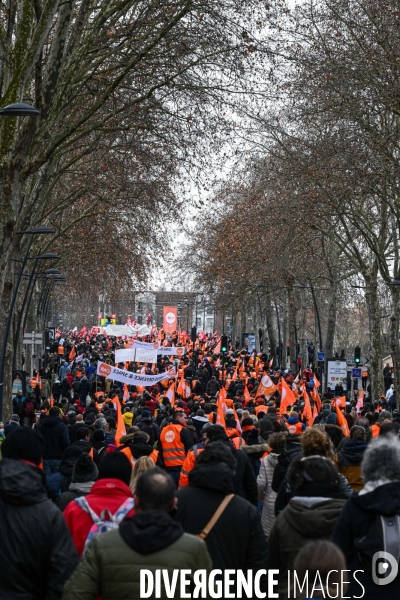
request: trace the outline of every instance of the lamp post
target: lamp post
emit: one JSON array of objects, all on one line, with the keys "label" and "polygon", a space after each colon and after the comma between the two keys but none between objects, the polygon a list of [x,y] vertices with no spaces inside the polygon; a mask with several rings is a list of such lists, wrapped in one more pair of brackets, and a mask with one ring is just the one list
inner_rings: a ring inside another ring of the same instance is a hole
[{"label": "lamp post", "polygon": [[[60,258],[57,254],[49,252],[35,257],[29,257],[30,260],[35,259],[35,263],[29,276],[29,279],[24,298],[21,310],[19,316],[16,330],[14,338],[13,363],[13,371],[16,367],[16,355],[18,344],[18,340],[20,333],[22,321],[24,313],[28,298],[28,296],[30,300],[32,293],[30,293],[31,285],[33,290],[37,277],[39,273],[36,269],[39,260],[57,260]],[[28,304],[27,311],[29,307],[29,302]]]},{"label": "lamp post", "polygon": [[6,322],[4,331],[1,356],[0,361],[0,420],[3,416],[4,371],[7,351],[7,347],[13,312],[19,287],[33,241],[35,235],[55,233],[56,230],[52,228],[44,226],[40,226],[29,230],[15,232],[20,235],[30,234],[30,238],[27,247],[25,255],[23,259],[17,282],[15,285]]}]

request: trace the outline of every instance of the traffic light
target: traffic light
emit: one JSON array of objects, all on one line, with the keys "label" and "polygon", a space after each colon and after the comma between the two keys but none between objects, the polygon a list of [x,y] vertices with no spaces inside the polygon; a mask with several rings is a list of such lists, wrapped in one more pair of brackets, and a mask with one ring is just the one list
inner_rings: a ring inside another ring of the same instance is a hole
[{"label": "traffic light", "polygon": [[227,336],[223,335],[221,337],[221,352],[226,353],[228,349],[228,340]]},{"label": "traffic light", "polygon": [[354,361],[356,365],[358,365],[360,364],[361,356],[361,350],[359,346],[356,346],[354,349]]}]

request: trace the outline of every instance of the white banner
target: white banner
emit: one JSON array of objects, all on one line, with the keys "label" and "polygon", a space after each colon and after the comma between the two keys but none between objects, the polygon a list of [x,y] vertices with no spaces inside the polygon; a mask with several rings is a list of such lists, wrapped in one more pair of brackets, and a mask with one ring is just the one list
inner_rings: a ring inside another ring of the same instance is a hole
[{"label": "white banner", "polygon": [[135,361],[135,349],[133,348],[127,348],[125,349],[119,349],[115,350],[115,361],[116,363],[127,362]]},{"label": "white banner", "polygon": [[163,380],[177,377],[176,371],[173,369],[158,375],[147,375],[138,373],[134,373],[106,364],[108,363],[98,362],[97,367],[97,374],[106,378],[128,384],[129,385],[139,385],[147,387],[155,384]]},{"label": "white banner", "polygon": [[105,328],[105,332],[107,336],[115,337],[128,336],[132,336],[132,333],[129,327],[125,325],[107,325]]},{"label": "white banner", "polygon": [[135,361],[139,363],[157,363],[157,350],[153,347],[150,349],[146,349],[136,348],[135,351],[136,352]]},{"label": "white banner", "polygon": [[186,348],[184,347],[170,347],[166,346],[168,347],[160,347],[157,351],[158,354],[163,355],[171,356],[173,355],[177,355],[180,359],[185,353]]},{"label": "white banner", "polygon": [[158,342],[152,343],[143,342],[136,340],[134,340],[133,347],[134,348],[140,349],[151,350],[157,349],[158,345],[159,345]]}]

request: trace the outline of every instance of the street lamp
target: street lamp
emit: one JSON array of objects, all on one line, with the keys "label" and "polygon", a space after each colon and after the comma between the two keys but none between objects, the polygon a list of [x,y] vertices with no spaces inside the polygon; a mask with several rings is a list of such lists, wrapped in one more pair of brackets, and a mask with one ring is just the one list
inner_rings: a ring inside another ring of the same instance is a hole
[{"label": "street lamp", "polygon": [[24,103],[14,103],[7,106],[0,110],[0,116],[10,116],[14,117],[21,116],[28,116],[32,117],[39,116],[41,112],[34,107],[28,104]]},{"label": "street lamp", "polygon": [[[35,257],[29,257],[29,260],[35,259],[35,263],[29,276],[28,275],[29,279],[21,309],[18,320],[15,334],[14,338],[13,361],[13,371],[16,367],[16,356],[18,345],[18,340],[20,333],[22,321],[24,313],[28,298],[29,297],[27,312],[29,307],[30,301],[37,277],[39,273],[36,269],[39,260],[57,260],[60,258],[58,254],[48,252]],[[52,269],[52,271],[57,271],[56,269]]]},{"label": "street lamp", "polygon": [[4,332],[0,362],[0,419],[3,419],[3,403],[4,381],[4,373],[7,350],[7,347],[13,312],[19,287],[33,241],[34,236],[37,235],[55,233],[56,230],[52,228],[44,226],[40,226],[26,231],[21,231],[15,232],[20,235],[30,234],[30,239],[28,243],[25,255],[22,262],[17,282],[14,288]]}]

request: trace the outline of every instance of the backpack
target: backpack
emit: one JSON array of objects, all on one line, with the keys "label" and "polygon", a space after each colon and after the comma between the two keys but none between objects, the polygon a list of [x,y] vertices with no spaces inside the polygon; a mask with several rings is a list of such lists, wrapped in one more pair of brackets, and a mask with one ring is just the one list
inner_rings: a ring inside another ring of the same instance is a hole
[{"label": "backpack", "polygon": [[29,417],[34,416],[35,412],[35,407],[33,401],[30,401],[26,403],[26,404],[24,413],[26,417]]},{"label": "backpack", "polygon": [[90,515],[93,521],[93,524],[89,532],[85,542],[83,553],[86,551],[88,546],[92,539],[96,537],[100,534],[108,532],[118,528],[121,522],[133,508],[134,504],[133,498],[127,498],[113,516],[108,509],[104,509],[99,516],[91,509],[85,496],[82,496],[75,499],[76,504],[83,510]]},{"label": "backpack", "polygon": [[137,425],[141,431],[145,432],[148,436],[149,434],[149,439],[148,444],[152,446],[153,446],[156,440],[154,424],[152,423],[147,423],[143,422],[143,423],[139,422]]},{"label": "backpack", "polygon": [[372,560],[377,548],[382,549],[384,552],[389,553],[396,559],[399,565],[400,551],[400,516],[397,514],[390,516],[385,516],[381,514],[376,514],[372,520],[365,535],[361,537],[356,537],[354,541],[354,546],[358,552],[358,556],[365,569],[368,573],[372,574]]}]

